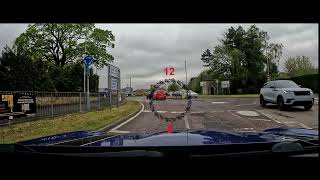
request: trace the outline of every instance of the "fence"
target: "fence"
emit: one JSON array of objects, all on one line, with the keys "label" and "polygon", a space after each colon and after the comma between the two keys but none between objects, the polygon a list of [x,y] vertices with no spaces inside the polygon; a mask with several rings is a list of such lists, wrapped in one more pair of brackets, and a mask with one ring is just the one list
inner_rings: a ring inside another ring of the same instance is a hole
[{"label": "fence", "polygon": [[[5,125],[9,125],[13,123],[16,123],[40,119],[46,117],[52,117],[72,113],[98,110],[103,108],[110,107],[110,98],[108,94],[102,93],[90,93],[90,99],[87,98],[87,93],[83,92],[35,92],[36,108],[36,114],[27,114],[23,117],[15,116],[10,118],[6,118],[5,116],[9,117],[9,114],[19,114],[15,112],[11,113],[2,113],[0,117],[0,124],[1,126]],[[116,93],[111,95],[111,105],[116,106],[120,105],[126,102],[126,98],[125,94],[119,94],[118,97]],[[89,99],[89,108],[87,103]]]}]

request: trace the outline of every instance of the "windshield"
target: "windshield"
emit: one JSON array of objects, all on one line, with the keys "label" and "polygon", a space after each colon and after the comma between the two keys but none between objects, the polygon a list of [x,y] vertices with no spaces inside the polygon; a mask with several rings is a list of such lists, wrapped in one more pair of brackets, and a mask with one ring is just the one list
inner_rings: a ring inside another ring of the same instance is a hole
[{"label": "windshield", "polygon": [[[0,144],[23,142],[27,144],[58,144],[104,146],[152,146],[161,145],[174,146],[261,142],[282,141],[282,139],[271,135],[274,131],[264,131],[275,128],[300,128],[318,130],[318,24],[312,24],[184,24],[175,24],[93,23],[49,23],[11,24],[0,24]],[[274,81],[279,88],[299,88],[297,84],[310,89],[314,92],[286,92],[271,88],[261,88],[265,85],[274,85]],[[101,141],[106,135],[118,138]],[[92,140],[100,142],[90,144]],[[79,143],[72,142],[79,139]]]},{"label": "windshield", "polygon": [[292,81],[277,81],[276,83],[276,87],[281,88],[300,88],[297,84]]}]

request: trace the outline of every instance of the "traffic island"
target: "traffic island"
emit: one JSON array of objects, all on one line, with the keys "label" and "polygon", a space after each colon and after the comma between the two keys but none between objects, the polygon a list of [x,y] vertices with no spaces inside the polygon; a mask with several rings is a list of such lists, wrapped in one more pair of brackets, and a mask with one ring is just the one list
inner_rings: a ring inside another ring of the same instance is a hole
[{"label": "traffic island", "polygon": [[98,130],[109,125],[119,121],[125,121],[127,116],[131,117],[133,113],[137,112],[141,109],[141,105],[138,101],[128,100],[127,103],[122,105],[117,108],[110,109],[108,108],[98,111],[82,113],[75,113],[67,115],[57,117],[53,118],[46,118],[39,120],[30,122],[26,122],[5,127],[0,127],[0,144],[11,143],[52,135],[57,134],[75,131],[93,131]]}]

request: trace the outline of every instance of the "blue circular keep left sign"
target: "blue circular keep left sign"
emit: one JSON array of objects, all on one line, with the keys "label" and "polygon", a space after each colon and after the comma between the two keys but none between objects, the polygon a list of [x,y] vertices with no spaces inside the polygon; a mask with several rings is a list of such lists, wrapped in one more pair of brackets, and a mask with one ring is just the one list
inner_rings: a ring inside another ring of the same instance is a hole
[{"label": "blue circular keep left sign", "polygon": [[87,56],[84,57],[84,62],[86,66],[90,66],[93,62],[93,60],[92,56],[87,55]]}]

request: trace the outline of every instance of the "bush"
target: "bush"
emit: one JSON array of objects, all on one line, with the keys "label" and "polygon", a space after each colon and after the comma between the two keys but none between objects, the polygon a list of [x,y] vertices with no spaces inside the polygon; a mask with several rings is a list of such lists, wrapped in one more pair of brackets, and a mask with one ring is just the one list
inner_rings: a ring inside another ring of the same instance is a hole
[{"label": "bush", "polygon": [[298,84],[298,85],[302,85],[300,86],[308,88],[312,89],[313,92],[318,93],[319,91],[318,83],[319,79],[319,77],[318,79],[319,74],[307,74],[309,75],[304,75],[300,76],[292,77],[289,79],[291,80]]},{"label": "bush", "polygon": [[283,78],[281,79],[291,80],[295,82],[297,84],[302,86],[303,87],[310,88],[315,93],[319,93],[319,89],[318,85],[319,77],[318,79],[319,74],[310,74],[306,75],[298,76],[287,78]]}]

